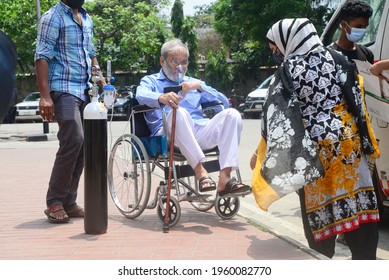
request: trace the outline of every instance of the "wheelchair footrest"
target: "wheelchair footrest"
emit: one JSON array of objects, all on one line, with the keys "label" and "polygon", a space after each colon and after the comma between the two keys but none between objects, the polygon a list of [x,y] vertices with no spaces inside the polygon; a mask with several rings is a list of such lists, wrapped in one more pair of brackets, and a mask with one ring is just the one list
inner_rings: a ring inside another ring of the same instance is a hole
[{"label": "wheelchair footrest", "polygon": [[199,195],[193,194],[188,194],[190,193],[186,194],[181,197],[179,197],[179,201],[198,202],[202,202],[206,199],[212,196],[211,194],[197,194]]}]

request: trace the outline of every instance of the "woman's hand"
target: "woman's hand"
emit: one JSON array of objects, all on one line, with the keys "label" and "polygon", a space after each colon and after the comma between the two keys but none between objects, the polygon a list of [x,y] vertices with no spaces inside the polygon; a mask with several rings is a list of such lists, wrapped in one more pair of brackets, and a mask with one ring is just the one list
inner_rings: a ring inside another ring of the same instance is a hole
[{"label": "woman's hand", "polygon": [[257,160],[257,151],[255,151],[252,155],[250,161],[250,168],[253,170],[255,167]]}]

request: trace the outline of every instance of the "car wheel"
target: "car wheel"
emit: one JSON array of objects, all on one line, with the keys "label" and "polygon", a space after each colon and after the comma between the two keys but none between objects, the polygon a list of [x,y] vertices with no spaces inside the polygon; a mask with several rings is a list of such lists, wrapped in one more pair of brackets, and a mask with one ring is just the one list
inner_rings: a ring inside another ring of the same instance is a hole
[{"label": "car wheel", "polygon": [[250,119],[250,114],[246,112],[243,113],[244,119]]}]

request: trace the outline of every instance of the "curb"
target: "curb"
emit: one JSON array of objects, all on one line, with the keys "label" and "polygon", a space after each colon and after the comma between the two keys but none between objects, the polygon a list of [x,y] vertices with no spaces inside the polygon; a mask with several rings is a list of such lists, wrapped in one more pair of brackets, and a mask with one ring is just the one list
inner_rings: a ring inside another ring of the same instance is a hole
[{"label": "curb", "polygon": [[[273,217],[269,217],[269,214],[266,212],[261,213],[261,210],[256,209],[254,206],[244,203],[242,204],[238,216],[246,219],[250,223],[259,228],[270,233],[276,237],[290,244],[294,247],[310,255],[318,260],[329,260],[331,259],[318,252],[310,248],[304,244],[300,242],[296,234],[290,228],[288,231],[288,224],[282,224],[282,221],[277,221],[278,219]],[[289,234],[285,236],[285,232],[288,232]],[[276,219],[273,222],[272,219]]]},{"label": "curb", "polygon": [[40,134],[36,135],[28,135],[24,137],[26,137],[26,141],[29,142],[47,141],[57,140],[56,135],[50,134]]}]

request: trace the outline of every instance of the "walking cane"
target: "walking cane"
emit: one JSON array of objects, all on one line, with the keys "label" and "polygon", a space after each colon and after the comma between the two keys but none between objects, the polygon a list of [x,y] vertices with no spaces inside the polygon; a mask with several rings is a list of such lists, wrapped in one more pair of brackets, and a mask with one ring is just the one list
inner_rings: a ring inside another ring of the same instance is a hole
[{"label": "walking cane", "polygon": [[[170,197],[171,187],[173,168],[174,145],[175,134],[176,118],[176,108],[173,107],[172,110],[173,110],[172,114],[172,127],[170,141],[169,159],[168,180],[167,190],[166,203],[166,210],[164,219],[163,232],[165,233],[169,232],[169,225],[170,219],[169,215],[170,205]],[[177,86],[179,87],[168,87],[164,88],[164,93],[170,92],[172,91],[177,93],[182,89],[181,86]]]},{"label": "walking cane", "polygon": [[170,205],[170,196],[172,179],[173,167],[174,146],[175,133],[176,117],[176,108],[173,108],[172,125],[171,135],[170,142],[169,159],[168,180],[167,188],[166,203],[166,209],[164,221],[163,232],[166,233],[169,231],[169,225],[170,219],[169,215]]}]

